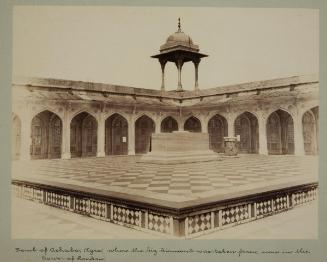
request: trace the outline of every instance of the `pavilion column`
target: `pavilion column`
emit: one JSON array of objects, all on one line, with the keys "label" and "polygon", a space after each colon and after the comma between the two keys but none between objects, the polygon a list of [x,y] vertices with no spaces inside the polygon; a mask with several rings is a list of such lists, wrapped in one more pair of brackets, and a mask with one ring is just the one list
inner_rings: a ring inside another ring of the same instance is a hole
[{"label": "pavilion column", "polygon": [[64,113],[63,126],[62,146],[62,148],[61,159],[69,159],[71,158],[70,145],[70,130],[71,132],[70,124],[71,120],[68,113],[67,108]]},{"label": "pavilion column", "polygon": [[198,69],[200,61],[200,58],[199,60],[195,60],[193,61],[195,69],[195,90],[199,90],[198,83]]},{"label": "pavilion column", "polygon": [[299,113],[297,113],[296,117],[295,117],[293,122],[294,124],[294,137],[295,155],[297,155],[301,156],[305,155],[304,147],[303,130],[302,119],[302,115]]},{"label": "pavilion column", "polygon": [[259,128],[259,154],[266,155],[268,155],[267,140],[266,123],[266,118],[262,115],[260,115],[258,120]]},{"label": "pavilion column", "polygon": [[133,116],[129,121],[128,130],[128,155],[135,155],[135,121]]},{"label": "pavilion column", "polygon": [[31,146],[32,141],[31,136],[31,127],[32,117],[30,116],[26,116],[21,118],[21,151],[20,160],[30,160],[31,158],[30,148]]},{"label": "pavilion column", "polygon": [[105,155],[105,122],[104,115],[102,114],[100,114],[98,119],[98,123],[97,140],[97,157],[104,157]]},{"label": "pavilion column", "polygon": [[181,58],[177,59],[176,63],[178,70],[178,86],[177,91],[181,91],[183,90],[182,88],[181,77],[181,73],[183,64],[183,60],[184,59]]},{"label": "pavilion column", "polygon": [[165,66],[167,62],[166,60],[160,60],[161,67],[162,73],[162,78],[161,91],[165,91]]}]

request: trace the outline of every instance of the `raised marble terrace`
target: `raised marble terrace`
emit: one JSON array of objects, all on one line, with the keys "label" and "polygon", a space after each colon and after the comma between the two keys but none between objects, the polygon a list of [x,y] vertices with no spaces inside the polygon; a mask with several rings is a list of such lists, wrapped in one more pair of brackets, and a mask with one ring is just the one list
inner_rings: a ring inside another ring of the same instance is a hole
[{"label": "raised marble terrace", "polygon": [[248,222],[294,208],[317,198],[317,191],[318,157],[242,155],[240,158],[222,158],[218,161],[202,162],[173,165],[156,165],[137,162],[141,156],[120,156],[101,158],[92,158],[61,160],[43,160],[13,163],[13,187],[17,196],[110,222],[134,228],[139,230],[155,232],[169,236],[192,237]]}]

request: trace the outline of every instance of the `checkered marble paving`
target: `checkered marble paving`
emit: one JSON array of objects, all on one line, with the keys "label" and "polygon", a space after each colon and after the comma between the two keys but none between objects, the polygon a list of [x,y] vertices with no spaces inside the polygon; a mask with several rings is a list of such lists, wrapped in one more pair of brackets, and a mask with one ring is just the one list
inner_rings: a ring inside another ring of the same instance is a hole
[{"label": "checkered marble paving", "polygon": [[203,162],[173,165],[162,165],[143,163],[136,163],[140,156],[116,156],[101,158],[90,158],[63,160],[35,160],[27,163],[17,162],[13,162],[13,177],[17,174],[22,175],[21,173],[41,176],[47,179],[61,178],[76,181],[88,183],[97,182],[95,183],[111,186],[117,186],[126,189],[132,189],[145,190],[150,192],[167,194],[172,195],[185,195],[229,188],[239,186],[258,183],[268,183],[283,178],[291,178],[301,176],[311,176],[317,173],[318,161],[318,157],[306,156],[302,157],[296,156],[273,156],[251,155],[242,155],[238,158],[222,158],[218,161]]}]

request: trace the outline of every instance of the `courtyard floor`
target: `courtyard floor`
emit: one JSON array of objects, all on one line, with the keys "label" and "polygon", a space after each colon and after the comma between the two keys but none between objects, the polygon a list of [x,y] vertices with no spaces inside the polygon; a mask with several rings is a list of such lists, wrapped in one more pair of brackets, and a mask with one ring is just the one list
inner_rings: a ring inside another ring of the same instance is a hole
[{"label": "courtyard floor", "polygon": [[12,169],[12,178],[20,180],[35,182],[58,186],[71,187],[69,189],[90,190],[94,193],[100,191],[109,195],[144,202],[169,206],[180,203],[189,204],[200,204],[206,201],[216,201],[232,197],[258,193],[317,181],[318,167],[318,157],[306,156],[289,156],[242,155],[238,158],[221,158],[216,161],[171,165],[163,165],[138,163],[140,156],[120,156],[100,158],[90,158],[63,160],[37,160],[26,162],[13,162]]},{"label": "courtyard floor", "polygon": [[[241,155],[237,158],[220,158],[216,161],[171,165],[164,165],[137,163],[141,156],[117,156],[101,158],[90,158],[63,160],[54,160],[14,161],[12,165],[12,176],[14,180],[26,181],[90,193],[155,205],[178,208],[185,207],[191,207],[212,202],[261,193],[314,182],[318,182],[318,157],[308,156],[281,156]],[[52,207],[31,202],[13,197],[12,208],[12,237],[17,238],[154,238],[161,238],[161,236],[145,232],[130,229],[69,212]],[[317,238],[317,210],[315,202],[286,212],[235,227],[224,229],[198,238]],[[306,230],[299,230],[304,221],[310,222]],[[24,223],[19,222],[24,217]]]}]

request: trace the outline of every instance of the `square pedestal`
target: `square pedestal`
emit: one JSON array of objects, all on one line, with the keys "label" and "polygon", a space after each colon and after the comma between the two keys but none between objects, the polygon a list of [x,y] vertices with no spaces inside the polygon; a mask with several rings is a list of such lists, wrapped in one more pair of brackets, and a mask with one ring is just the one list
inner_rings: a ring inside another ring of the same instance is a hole
[{"label": "square pedestal", "polygon": [[238,152],[237,143],[237,138],[235,137],[224,137],[224,142],[225,154],[223,155],[228,156],[237,156]]}]

